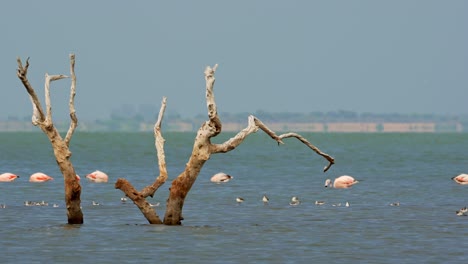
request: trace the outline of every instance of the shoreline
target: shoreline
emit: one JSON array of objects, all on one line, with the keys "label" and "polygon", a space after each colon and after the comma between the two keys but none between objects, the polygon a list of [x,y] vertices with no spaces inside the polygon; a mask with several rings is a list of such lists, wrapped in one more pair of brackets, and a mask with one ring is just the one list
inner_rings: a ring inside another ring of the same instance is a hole
[{"label": "shoreline", "polygon": [[[436,133],[451,132],[458,133],[465,132],[463,125],[458,122],[443,123],[433,122],[308,122],[272,122],[265,124],[274,131],[309,132],[351,133]],[[124,122],[109,124],[98,122],[91,122],[83,121],[78,123],[76,131],[87,132],[108,132],[112,131],[133,132],[144,132],[153,131],[154,124],[145,122]],[[40,129],[25,121],[0,121],[0,132],[29,132],[40,131]],[[165,131],[182,132],[192,132],[197,131],[200,126],[198,123],[177,121],[173,122],[169,121],[162,125]],[[240,131],[246,127],[247,123],[223,122],[223,131],[228,132],[236,132]],[[59,131],[68,131],[69,122],[57,122],[55,125]]]}]

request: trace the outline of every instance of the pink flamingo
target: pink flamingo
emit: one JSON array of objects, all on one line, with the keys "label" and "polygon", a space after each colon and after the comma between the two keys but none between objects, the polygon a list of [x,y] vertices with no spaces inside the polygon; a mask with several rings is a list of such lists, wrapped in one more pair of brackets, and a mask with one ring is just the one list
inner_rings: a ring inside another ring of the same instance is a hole
[{"label": "pink flamingo", "polygon": [[325,182],[325,187],[329,187],[340,188],[348,188],[357,183],[359,182],[352,177],[347,175],[344,175],[337,178],[333,181],[333,185],[332,186],[332,181],[329,179],[328,178]]},{"label": "pink flamingo", "polygon": [[234,178],[226,173],[220,172],[212,176],[210,180],[212,182],[218,183],[227,182],[232,179]]},{"label": "pink flamingo", "polygon": [[456,183],[464,185],[468,184],[468,174],[460,174],[460,175],[450,178],[456,182]]},{"label": "pink flamingo", "polygon": [[15,180],[17,178],[19,178],[19,176],[12,173],[7,172],[7,173],[0,174],[0,182],[11,182]]},{"label": "pink flamingo", "polygon": [[87,179],[93,182],[99,183],[108,182],[108,175],[101,171],[97,170],[91,173],[86,176]]},{"label": "pink flamingo", "polygon": [[44,182],[48,181],[53,180],[53,177],[47,175],[41,172],[38,172],[31,175],[29,181],[32,182]]}]

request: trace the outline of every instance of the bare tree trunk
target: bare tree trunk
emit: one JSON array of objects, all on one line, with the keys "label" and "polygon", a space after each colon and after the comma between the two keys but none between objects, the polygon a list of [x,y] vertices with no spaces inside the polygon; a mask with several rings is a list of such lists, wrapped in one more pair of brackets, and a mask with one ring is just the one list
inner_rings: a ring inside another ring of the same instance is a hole
[{"label": "bare tree trunk", "polygon": [[322,152],[300,135],[295,133],[289,133],[277,135],[258,119],[251,115],[248,119],[248,126],[240,132],[234,137],[221,144],[211,144],[211,138],[217,136],[221,131],[222,125],[218,115],[213,90],[215,80],[214,75],[217,65],[212,68],[208,66],[205,71],[206,89],[206,98],[208,114],[209,119],[199,129],[196,136],[191,156],[184,170],[172,183],[167,201],[164,219],[161,223],[159,216],[147,202],[145,198],[148,196],[153,196],[156,191],[167,179],[167,174],[165,162],[163,143],[164,141],[160,132],[160,127],[166,103],[166,98],[163,98],[163,102],[155,128],[156,149],[158,153],[158,158],[160,174],[152,185],[146,187],[139,193],[126,179],[118,179],[115,185],[115,188],[122,190],[138,207],[151,225],[152,224],[181,225],[181,221],[183,220],[182,211],[185,199],[187,195],[197,178],[205,162],[210,158],[211,154],[228,152],[234,149],[241,144],[246,137],[260,129],[266,133],[279,144],[283,144],[283,138],[295,137],[314,151],[326,159],[329,163],[324,169],[326,172],[334,163],[334,159],[330,156]]},{"label": "bare tree trunk", "polygon": [[19,57],[17,60],[18,66],[17,75],[26,89],[30,97],[33,108],[32,122],[35,126],[39,126],[44,133],[48,136],[53,148],[57,163],[64,177],[65,199],[67,210],[68,224],[83,224],[83,214],[80,205],[81,186],[78,180],[73,166],[70,160],[71,154],[69,147],[70,142],[77,125],[77,120],[74,107],[74,99],[76,91],[76,78],[74,70],[75,60],[75,55],[70,53],[70,70],[71,78],[70,99],[69,104],[71,123],[65,138],[63,139],[54,125],[52,119],[52,111],[50,97],[50,82],[69,77],[64,75],[45,75],[45,93],[46,113],[45,115],[35,91],[27,79],[27,73],[29,65],[29,57],[26,61],[24,68]]},{"label": "bare tree trunk", "polygon": [[255,132],[260,128],[280,144],[283,144],[282,139],[290,137],[296,137],[314,151],[328,160],[329,164],[325,167],[324,171],[327,171],[334,162],[332,157],[322,152],[300,135],[295,133],[289,133],[278,136],[259,120],[253,116],[249,116],[249,123],[247,127],[241,131],[234,137],[221,144],[212,144],[210,139],[218,135],[221,131],[222,125],[218,115],[213,90],[215,81],[214,74],[218,65],[216,65],[212,68],[208,66],[205,71],[206,89],[206,96],[208,115],[209,120],[204,123],[198,131],[192,153],[184,172],[175,179],[172,184],[166,208],[166,212],[164,220],[164,224],[169,225],[180,225],[183,219],[182,210],[185,199],[205,163],[210,157],[211,154],[228,152],[239,146],[248,135]]}]

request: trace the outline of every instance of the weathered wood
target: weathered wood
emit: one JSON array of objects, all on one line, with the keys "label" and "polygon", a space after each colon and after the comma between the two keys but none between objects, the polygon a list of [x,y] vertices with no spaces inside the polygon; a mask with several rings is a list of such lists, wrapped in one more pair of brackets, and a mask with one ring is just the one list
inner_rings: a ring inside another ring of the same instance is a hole
[{"label": "weathered wood", "polygon": [[[218,65],[216,65],[212,68],[208,66],[205,70],[206,92],[206,99],[208,116],[208,120],[204,122],[197,132],[191,155],[187,163],[184,171],[174,179],[171,185],[168,199],[167,199],[165,216],[162,223],[168,225],[181,225],[183,220],[182,211],[185,200],[190,190],[197,178],[203,166],[209,159],[212,154],[229,152],[241,144],[247,136],[261,129],[279,144],[283,144],[283,138],[295,137],[318,154],[328,160],[329,164],[325,167],[324,171],[327,171],[334,163],[334,159],[321,151],[302,136],[296,133],[289,133],[277,135],[258,119],[252,115],[248,117],[248,126],[239,132],[233,137],[221,144],[212,144],[211,139],[219,134],[222,130],[222,124],[218,115],[213,89],[215,81],[214,75]],[[146,187],[142,192],[138,192],[133,188],[129,182],[123,179],[119,179],[116,183],[116,188],[120,189],[130,197],[143,213],[150,223],[154,223],[150,219],[155,219],[156,214],[146,212],[146,201],[143,200],[149,192],[152,196],[157,188],[150,186]],[[159,156],[163,151],[162,147],[157,147],[160,167],[160,176],[165,175],[164,182],[167,180],[167,174],[162,173],[162,166],[165,170],[165,159]],[[157,124],[162,120],[161,109]],[[162,136],[156,136],[156,128],[155,130],[155,138],[162,138]],[[161,186],[155,182],[152,185]],[[156,223],[160,221],[153,221]]]},{"label": "weathered wood", "polygon": [[120,177],[115,184],[115,188],[121,190],[124,194],[135,203],[150,224],[162,224],[162,222],[157,214],[156,210],[152,208],[146,200],[147,196],[153,197],[154,193],[166,182],[168,176],[165,159],[164,144],[165,141],[162,135],[161,126],[167,102],[166,96],[163,98],[157,121],[156,121],[154,128],[155,146],[157,152],[157,156],[159,167],[159,175],[153,183],[143,188],[140,192],[135,189],[130,182]]},{"label": "weathered wood", "polygon": [[23,67],[20,57],[17,58],[18,67],[17,71],[17,75],[23,84],[26,89],[28,93],[33,107],[32,122],[33,125],[37,126],[39,121],[43,122],[45,118],[45,116],[42,109],[41,104],[35,92],[35,91],[27,78],[27,73],[29,65],[29,57],[27,58],[25,66]]},{"label": "weathered wood", "polygon": [[134,204],[138,207],[144,216],[150,224],[163,224],[156,212],[147,201],[144,196],[133,187],[132,184],[125,179],[119,178],[115,184],[115,188],[120,190],[125,193],[128,198],[132,200]]},{"label": "weathered wood", "polygon": [[20,58],[17,59],[18,64],[17,75],[23,84],[27,91],[31,100],[33,107],[32,122],[34,126],[39,126],[43,132],[47,135],[52,146],[57,163],[64,177],[65,197],[65,201],[67,209],[68,224],[83,224],[83,214],[81,210],[81,186],[78,180],[73,166],[70,160],[71,154],[69,149],[69,145],[73,132],[77,125],[77,120],[74,108],[74,102],[76,79],[74,71],[75,56],[71,53],[70,58],[71,64],[70,71],[72,78],[70,106],[71,123],[65,140],[64,141],[53,123],[52,116],[52,109],[50,97],[50,82],[69,77],[62,75],[45,75],[45,93],[46,113],[45,115],[40,102],[32,86],[28,80],[27,75],[29,64],[29,58],[27,59],[24,68]]},{"label": "weathered wood", "polygon": [[221,144],[211,144],[211,138],[216,136],[222,131],[222,125],[218,115],[213,91],[215,80],[214,75],[218,65],[215,65],[213,68],[207,67],[205,71],[207,108],[209,120],[204,123],[198,131],[195,141],[191,156],[184,172],[179,175],[173,182],[171,187],[166,209],[164,224],[171,225],[180,225],[183,219],[182,214],[182,210],[184,203],[186,197],[202,168],[205,162],[209,159],[212,154],[219,153],[224,153],[233,150],[242,143],[247,136],[261,129],[280,144],[283,144],[282,139],[289,137],[295,137],[317,153],[325,158],[329,161],[329,165],[325,167],[325,172],[334,163],[334,159],[330,156],[322,152],[300,135],[295,133],[289,133],[278,136],[258,119],[253,116],[249,116],[248,121],[248,126],[232,138]]},{"label": "weathered wood", "polygon": [[198,131],[196,136],[192,153],[184,171],[173,181],[170,190],[169,196],[166,207],[166,211],[164,219],[164,224],[169,225],[180,225],[183,219],[182,214],[182,209],[187,195],[197,178],[204,164],[210,157],[211,153],[211,145],[210,138],[214,137],[221,132],[222,125],[217,112],[217,108],[213,92],[215,80],[214,75],[218,65],[217,64],[212,68],[208,66],[204,71],[206,84],[206,97],[208,116],[209,120],[204,123]]},{"label": "weathered wood", "polygon": [[70,54],[70,64],[71,84],[70,93],[69,104],[70,118],[71,120],[70,125],[65,138],[65,142],[68,147],[69,147],[70,142],[74,132],[77,126],[78,122],[74,105],[74,100],[76,93],[76,77],[74,67],[75,69],[75,56],[74,54]]}]

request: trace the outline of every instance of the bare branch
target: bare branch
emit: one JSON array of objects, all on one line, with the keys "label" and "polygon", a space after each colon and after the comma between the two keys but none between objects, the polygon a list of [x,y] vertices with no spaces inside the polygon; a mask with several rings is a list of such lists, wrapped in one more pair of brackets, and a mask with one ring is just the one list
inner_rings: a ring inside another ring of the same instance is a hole
[{"label": "bare branch", "polygon": [[329,161],[329,164],[323,168],[325,173],[334,163],[334,158],[323,152],[315,146],[312,144],[306,139],[300,135],[296,133],[287,133],[279,136],[280,139],[292,137],[294,137],[296,138],[306,145],[311,149],[317,153],[319,155],[323,157],[327,160]]},{"label": "bare branch", "polygon": [[267,134],[279,144],[285,144],[282,140],[284,138],[294,137],[296,138],[313,150],[318,154],[328,160],[329,164],[323,169],[325,173],[334,163],[334,158],[325,153],[321,151],[315,146],[310,143],[310,142],[300,135],[296,133],[288,133],[277,136],[275,132],[271,130],[257,118],[251,115],[249,118],[249,125],[243,130],[236,135],[236,136],[221,144],[212,144],[211,149],[212,153],[227,152],[239,146],[248,135],[255,132],[259,129],[263,130]]},{"label": "bare branch", "polygon": [[165,158],[164,146],[165,140],[162,135],[161,130],[161,125],[165,111],[167,98],[163,96],[162,104],[159,112],[158,119],[154,126],[155,148],[156,148],[160,174],[152,185],[145,187],[141,192],[144,198],[148,196],[152,197],[159,187],[163,185],[166,181],[168,177],[166,165]]},{"label": "bare branch", "polygon": [[288,133],[278,136],[271,130],[259,120],[260,119],[255,118],[255,122],[257,126],[268,134],[271,138],[275,139],[278,143],[279,144],[284,144],[282,141],[283,138],[295,137],[314,151],[319,155],[320,155],[330,162],[329,163],[325,168],[324,166],[324,172],[326,172],[334,163],[334,158],[325,153],[321,151],[302,136],[296,133]]},{"label": "bare branch", "polygon": [[150,224],[162,224],[162,222],[154,209],[149,204],[146,200],[147,196],[153,197],[154,193],[166,182],[168,176],[166,166],[164,150],[164,144],[165,140],[162,135],[161,130],[161,126],[166,106],[167,97],[163,97],[158,119],[154,126],[155,146],[157,153],[160,174],[152,184],[143,188],[141,192],[139,192],[134,188],[130,182],[122,178],[118,179],[115,184],[115,188],[120,190],[136,204]]},{"label": "bare branch", "polygon": [[277,141],[278,145],[280,144],[284,144],[281,139],[281,138],[277,136],[275,132],[271,130],[258,119],[255,117],[254,116],[254,121],[256,125],[257,126],[261,129],[268,135],[273,139]]},{"label": "bare branch", "polygon": [[65,142],[67,146],[69,146],[71,139],[72,136],[77,126],[78,122],[74,105],[74,100],[76,93],[76,77],[74,68],[75,66],[75,54],[70,54],[70,66],[71,84],[70,95],[69,104],[70,116],[71,120],[70,125],[65,138]]},{"label": "bare branch", "polygon": [[23,67],[22,63],[20,58],[18,56],[17,61],[18,67],[17,71],[17,75],[23,84],[23,85],[26,89],[29,95],[33,108],[32,120],[32,124],[36,126],[40,123],[44,122],[45,118],[40,102],[35,91],[29,81],[27,77],[27,73],[29,65],[29,56],[26,61],[26,65]]},{"label": "bare branch", "polygon": [[213,91],[215,80],[214,74],[219,64],[215,64],[213,68],[207,66],[204,73],[206,82],[206,96],[208,115],[209,120],[205,124],[209,130],[209,131],[213,137],[219,134],[221,130],[222,125],[217,112],[217,108]]},{"label": "bare branch", "polygon": [[45,120],[46,126],[52,124],[52,110],[50,96],[50,83],[53,81],[59,80],[64,78],[68,78],[68,76],[64,75],[48,75],[46,72],[45,77],[45,93],[46,113],[46,118]]}]

